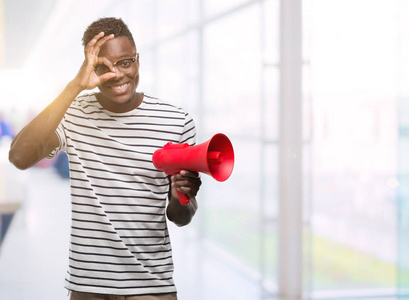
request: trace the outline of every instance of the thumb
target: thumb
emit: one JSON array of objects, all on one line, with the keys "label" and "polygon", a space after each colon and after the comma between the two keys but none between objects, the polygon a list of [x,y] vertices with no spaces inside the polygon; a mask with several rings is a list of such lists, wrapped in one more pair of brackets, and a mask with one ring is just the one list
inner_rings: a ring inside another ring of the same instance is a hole
[{"label": "thumb", "polygon": [[108,72],[104,74],[99,76],[100,82],[101,83],[102,83],[111,79],[115,78],[117,76],[116,72]]}]

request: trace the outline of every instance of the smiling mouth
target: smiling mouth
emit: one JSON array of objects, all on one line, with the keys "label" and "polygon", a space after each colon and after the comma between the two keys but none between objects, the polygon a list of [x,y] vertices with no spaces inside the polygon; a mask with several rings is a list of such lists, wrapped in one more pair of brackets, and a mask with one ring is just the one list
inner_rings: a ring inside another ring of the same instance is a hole
[{"label": "smiling mouth", "polygon": [[127,88],[129,84],[129,82],[118,86],[112,86],[110,87],[112,91],[113,90],[116,93],[120,93],[124,92]]}]

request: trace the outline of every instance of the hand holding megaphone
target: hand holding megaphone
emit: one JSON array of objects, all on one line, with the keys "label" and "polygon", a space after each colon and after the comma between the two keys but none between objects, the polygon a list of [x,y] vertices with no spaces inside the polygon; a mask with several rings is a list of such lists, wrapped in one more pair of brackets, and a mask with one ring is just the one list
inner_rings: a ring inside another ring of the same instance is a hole
[{"label": "hand holding megaphone", "polygon": [[[166,144],[163,148],[155,151],[152,158],[155,168],[164,172],[168,175],[173,175],[178,173],[182,170],[187,170],[205,173],[211,176],[218,181],[224,181],[228,179],[232,172],[234,164],[234,153],[232,145],[226,135],[219,133],[206,142],[195,146],[190,146],[186,143],[182,144],[174,144],[170,142]],[[187,195],[181,192],[177,191],[180,202],[183,206],[190,202]]]}]

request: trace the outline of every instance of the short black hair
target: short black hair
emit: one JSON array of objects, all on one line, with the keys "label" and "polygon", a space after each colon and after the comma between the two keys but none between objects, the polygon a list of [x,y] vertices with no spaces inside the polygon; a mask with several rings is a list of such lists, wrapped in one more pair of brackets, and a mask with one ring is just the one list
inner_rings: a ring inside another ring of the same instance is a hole
[{"label": "short black hair", "polygon": [[107,17],[105,18],[101,18],[95,21],[87,27],[86,31],[85,31],[83,36],[82,41],[84,48],[92,39],[92,38],[102,32],[104,32],[106,36],[113,34],[117,37],[124,36],[128,38],[132,43],[135,47],[135,43],[132,34],[129,29],[127,25],[125,24],[121,18]]}]

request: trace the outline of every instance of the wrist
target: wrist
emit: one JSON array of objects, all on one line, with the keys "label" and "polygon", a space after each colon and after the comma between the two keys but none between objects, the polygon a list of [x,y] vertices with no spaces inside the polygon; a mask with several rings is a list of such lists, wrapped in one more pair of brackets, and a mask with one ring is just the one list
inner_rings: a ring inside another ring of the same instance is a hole
[{"label": "wrist", "polygon": [[70,81],[67,86],[66,89],[68,89],[68,91],[72,93],[76,96],[86,89],[80,85],[75,79],[71,81]]},{"label": "wrist", "polygon": [[78,86],[74,81],[70,81],[72,82],[69,82],[59,97],[60,103],[61,101],[65,104],[63,105],[68,108],[71,104],[76,98],[83,90],[80,86]]}]

